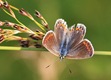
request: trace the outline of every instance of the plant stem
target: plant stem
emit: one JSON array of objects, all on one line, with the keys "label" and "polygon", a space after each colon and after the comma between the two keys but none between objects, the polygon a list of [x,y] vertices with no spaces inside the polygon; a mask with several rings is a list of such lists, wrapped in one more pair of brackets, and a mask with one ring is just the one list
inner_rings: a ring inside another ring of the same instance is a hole
[{"label": "plant stem", "polygon": [[43,26],[34,19],[32,20],[37,26],[38,24],[39,29],[40,28],[45,32],[46,32]]},{"label": "plant stem", "polygon": [[13,17],[11,14],[4,9],[2,8],[5,13],[12,17]]},{"label": "plant stem", "polygon": [[[45,32],[46,32],[43,25],[42,25],[33,18],[31,18],[27,16],[30,20],[32,20],[37,26],[38,24],[38,27],[44,31]],[[11,5],[10,6],[11,8],[19,12],[19,9]],[[18,21],[17,19],[15,20],[21,24],[20,21]],[[45,19],[44,18],[44,20],[45,20]],[[22,25],[23,25],[23,24],[22,23]]]},{"label": "plant stem", "polygon": [[95,54],[100,55],[111,55],[111,51],[95,51]]},{"label": "plant stem", "polygon": [[[46,51],[46,49],[44,48],[28,48],[16,47],[3,46],[0,46],[0,50],[7,50],[18,51],[22,50],[29,51]],[[98,55],[111,55],[111,51],[95,51],[95,54]]]},{"label": "plant stem", "polygon": [[19,9],[11,5],[10,6],[11,8],[15,10],[19,11]]},{"label": "plant stem", "polygon": [[35,34],[34,32],[27,27],[16,18],[16,16],[14,17],[8,12],[4,9],[3,10],[4,12],[13,18],[22,26],[28,29],[30,33]]},{"label": "plant stem", "polygon": [[47,49],[43,48],[28,48],[16,47],[3,46],[0,46],[0,50],[7,50],[18,51],[22,50],[29,51],[45,51]]}]

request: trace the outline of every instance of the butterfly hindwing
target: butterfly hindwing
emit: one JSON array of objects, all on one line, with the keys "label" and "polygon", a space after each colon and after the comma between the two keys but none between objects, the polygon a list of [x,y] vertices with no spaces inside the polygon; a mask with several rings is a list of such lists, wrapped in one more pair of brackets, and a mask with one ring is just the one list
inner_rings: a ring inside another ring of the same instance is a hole
[{"label": "butterfly hindwing", "polygon": [[66,58],[73,59],[83,59],[92,57],[94,53],[94,49],[91,43],[88,39],[85,39],[83,40],[77,45],[75,47],[71,48],[70,49],[67,54]]}]

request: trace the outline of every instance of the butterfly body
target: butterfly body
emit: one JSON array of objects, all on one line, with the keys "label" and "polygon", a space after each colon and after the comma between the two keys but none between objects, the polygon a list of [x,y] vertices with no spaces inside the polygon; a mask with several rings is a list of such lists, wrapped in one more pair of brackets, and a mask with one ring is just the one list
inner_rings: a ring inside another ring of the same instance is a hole
[{"label": "butterfly body", "polygon": [[45,48],[47,49],[53,54],[59,57],[61,58],[59,59],[64,59],[65,57],[69,59],[83,59],[92,57],[94,53],[94,49],[91,43],[88,39],[84,39],[85,33],[86,33],[86,29],[85,25],[81,24],[80,23],[76,25],[76,29],[75,26],[73,26],[69,29],[68,30],[66,22],[62,19],[58,19],[55,24],[54,29],[54,31],[51,30],[47,32],[43,39],[42,43]]},{"label": "butterfly body", "polygon": [[63,41],[62,42],[60,45],[60,52],[59,50],[60,54],[60,59],[62,59],[66,56],[68,51],[68,47],[66,39]]}]

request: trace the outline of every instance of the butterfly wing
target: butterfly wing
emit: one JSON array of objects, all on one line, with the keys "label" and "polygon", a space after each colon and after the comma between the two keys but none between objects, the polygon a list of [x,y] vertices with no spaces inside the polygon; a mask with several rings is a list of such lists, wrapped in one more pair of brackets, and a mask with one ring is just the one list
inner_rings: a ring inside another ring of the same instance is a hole
[{"label": "butterfly wing", "polygon": [[86,28],[85,25],[79,23],[79,25],[78,23],[75,29],[75,26],[72,26],[70,30],[68,32],[67,38],[69,39],[68,42],[69,40],[68,47],[69,49],[75,47],[84,37],[86,32]]},{"label": "butterfly wing", "polygon": [[91,43],[88,39],[85,39],[83,40],[77,45],[69,50],[67,55],[66,58],[71,59],[83,59],[92,57],[94,53],[94,49]]},{"label": "butterfly wing", "polygon": [[65,21],[62,19],[58,19],[55,24],[54,29],[55,34],[57,39],[57,43],[58,43],[60,49],[60,45],[64,44],[61,42],[65,42],[64,41],[66,37],[65,38],[68,28],[67,30],[67,25]]},{"label": "butterfly wing", "polygon": [[55,35],[55,33],[54,32],[50,30],[50,31],[47,32],[42,41],[43,46],[53,54],[57,56],[59,56],[58,47],[57,41]]}]

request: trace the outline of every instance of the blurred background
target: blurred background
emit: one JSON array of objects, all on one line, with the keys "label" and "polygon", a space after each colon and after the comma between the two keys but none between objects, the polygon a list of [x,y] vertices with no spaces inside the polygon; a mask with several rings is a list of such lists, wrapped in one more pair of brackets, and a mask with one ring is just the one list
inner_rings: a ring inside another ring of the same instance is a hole
[{"label": "blurred background", "polygon": [[[56,62],[57,57],[56,57],[47,51],[0,51],[0,80],[111,80],[111,56],[95,55],[92,58],[83,60],[69,60],[59,61],[59,60]],[[89,39],[92,43],[95,49],[95,51],[111,51],[111,36],[110,38],[111,32],[111,0],[27,0],[29,1],[21,0],[7,0],[10,4],[19,8],[23,8],[29,12],[33,15],[34,15],[34,11],[37,10],[43,15],[49,24],[49,25],[52,30],[55,23],[55,21],[59,18],[63,18],[67,23],[69,27],[73,25],[74,24],[81,23],[85,24],[87,28],[87,32],[85,37]],[[37,29],[37,26],[31,21],[27,18],[18,14],[17,15],[19,20],[32,29],[32,30]],[[16,22],[16,21],[6,14],[0,9],[0,21],[4,21],[7,20],[12,22]],[[0,46],[3,45],[19,46],[18,42],[16,41],[12,41],[8,42],[4,41]],[[49,68],[44,68],[49,65],[51,65]],[[71,69],[72,73],[69,72],[69,68]],[[40,20],[36,18],[38,21]]]}]

